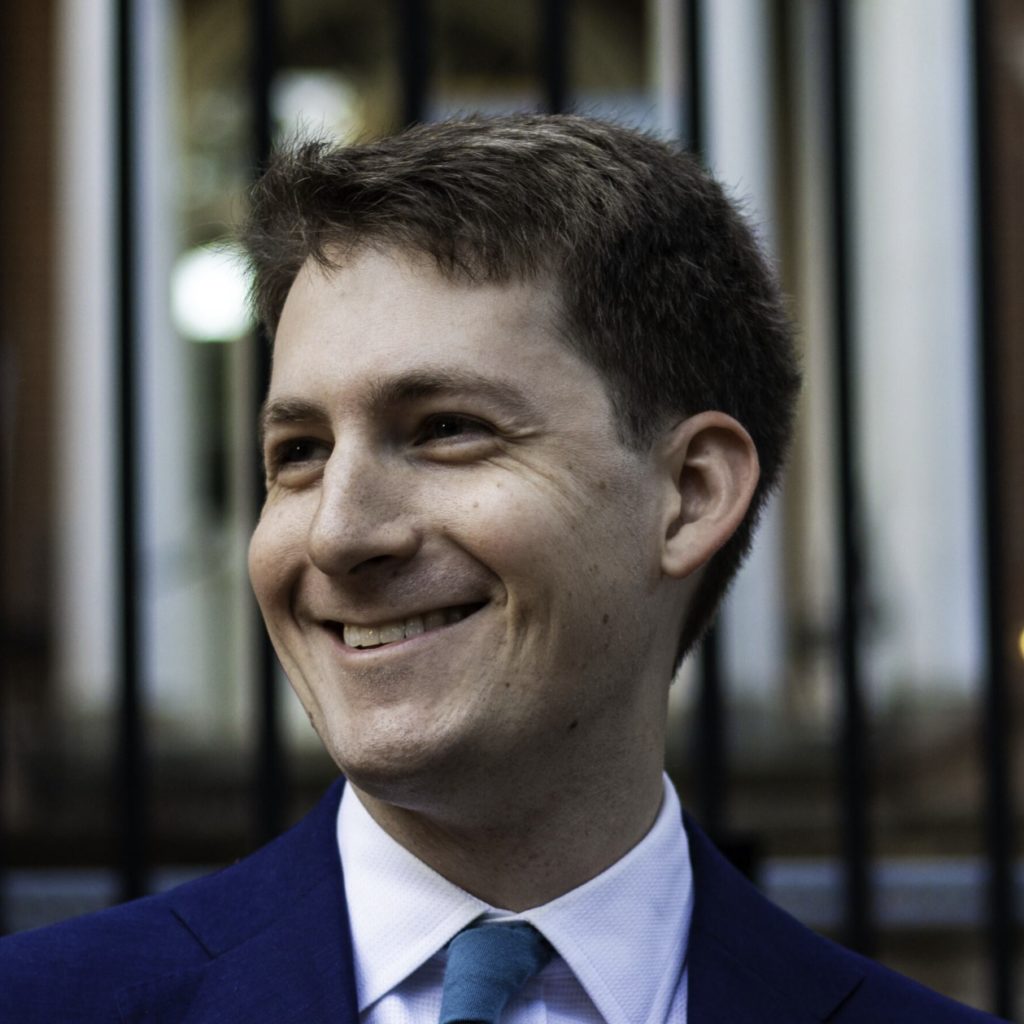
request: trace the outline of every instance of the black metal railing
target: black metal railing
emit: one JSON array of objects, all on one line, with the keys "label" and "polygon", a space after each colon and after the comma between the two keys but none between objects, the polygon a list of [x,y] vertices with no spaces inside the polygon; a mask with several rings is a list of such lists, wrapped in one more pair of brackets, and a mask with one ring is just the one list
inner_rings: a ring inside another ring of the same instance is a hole
[{"label": "black metal railing", "polygon": [[[721,668],[722,624],[714,623],[701,639],[699,654],[700,674],[693,743],[695,785],[695,811],[707,832],[720,844],[731,845],[726,829],[729,773],[727,755],[725,698]],[[683,54],[684,92],[680,106],[683,116],[679,134],[685,148],[706,165],[706,98],[704,55],[705,27],[704,0],[688,0],[680,23],[683,30],[680,45]]]},{"label": "black metal railing", "polygon": [[842,841],[844,872],[844,929],[847,945],[868,954],[874,945],[869,874],[870,841],[869,788],[861,658],[863,535],[860,525],[861,493],[858,478],[860,464],[855,417],[856,401],[853,356],[854,265],[853,236],[849,223],[853,192],[850,138],[851,49],[846,0],[830,0],[825,6],[826,93],[828,100],[831,237],[831,266],[834,393],[837,446],[834,460],[838,478],[834,512],[839,544],[838,668],[842,697],[838,748],[840,752],[839,778],[842,808]]},{"label": "black metal railing", "polygon": [[148,768],[144,708],[143,620],[142,605],[146,591],[140,555],[140,439],[138,407],[140,331],[138,237],[139,181],[138,176],[136,7],[132,0],[117,0],[117,209],[116,294],[117,324],[119,513],[120,593],[119,723],[115,786],[118,797],[118,828],[122,898],[129,899],[142,895],[147,889],[148,859]]},{"label": "black metal railing", "polygon": [[986,844],[988,856],[988,943],[992,974],[993,1002],[997,1013],[1008,1018],[1014,1015],[1013,969],[1014,957],[1013,828],[1010,752],[1010,702],[1006,676],[1005,653],[1011,633],[1006,606],[1007,561],[1004,547],[1006,525],[1000,484],[1004,445],[997,330],[997,281],[992,191],[994,134],[991,76],[995,64],[993,50],[995,38],[990,18],[992,6],[989,0],[973,0],[973,26],[976,211],[976,250],[978,309],[978,450],[984,478],[981,546],[984,567],[985,677],[982,745],[985,761],[986,797]]}]

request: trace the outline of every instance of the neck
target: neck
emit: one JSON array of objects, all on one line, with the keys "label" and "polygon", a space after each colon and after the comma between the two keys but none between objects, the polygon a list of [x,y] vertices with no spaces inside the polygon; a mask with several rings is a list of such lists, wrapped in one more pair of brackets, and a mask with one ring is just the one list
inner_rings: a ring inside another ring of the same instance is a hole
[{"label": "neck", "polygon": [[445,878],[494,907],[517,912],[544,904],[588,881],[615,863],[643,838],[657,816],[662,797],[660,756],[619,775],[610,767],[591,778],[559,778],[528,786],[517,783],[503,788],[500,794],[491,786],[485,812],[467,812],[465,801],[456,809],[442,804],[412,809],[377,799],[353,784],[353,788],[371,815],[394,839]]}]

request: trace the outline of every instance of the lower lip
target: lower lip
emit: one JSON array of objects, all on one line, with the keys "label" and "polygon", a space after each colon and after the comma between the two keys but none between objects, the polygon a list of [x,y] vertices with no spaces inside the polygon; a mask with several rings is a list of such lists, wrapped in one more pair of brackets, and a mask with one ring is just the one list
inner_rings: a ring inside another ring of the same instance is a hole
[{"label": "lower lip", "polygon": [[485,606],[481,606],[458,621],[435,628],[402,640],[371,647],[353,647],[345,642],[339,630],[329,626],[324,627],[336,647],[347,656],[361,659],[385,656],[390,652],[409,651],[418,645],[435,637],[444,635],[475,618]]}]

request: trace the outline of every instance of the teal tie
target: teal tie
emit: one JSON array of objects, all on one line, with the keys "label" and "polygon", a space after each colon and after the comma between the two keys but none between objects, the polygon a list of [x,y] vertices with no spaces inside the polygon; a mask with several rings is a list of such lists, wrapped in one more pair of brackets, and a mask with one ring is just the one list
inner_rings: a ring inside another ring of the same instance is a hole
[{"label": "teal tie", "polygon": [[469,1022],[496,1023],[506,1004],[552,957],[553,949],[538,931],[529,924],[518,922],[506,924],[489,923],[470,926],[455,936],[448,945],[448,958],[445,971],[439,1024],[465,1024]]}]

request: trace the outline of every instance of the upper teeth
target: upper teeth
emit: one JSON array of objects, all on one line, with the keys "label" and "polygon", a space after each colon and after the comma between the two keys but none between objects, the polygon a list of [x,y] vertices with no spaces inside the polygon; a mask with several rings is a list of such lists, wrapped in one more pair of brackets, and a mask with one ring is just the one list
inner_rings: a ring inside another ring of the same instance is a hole
[{"label": "upper teeth", "polygon": [[415,615],[404,619],[371,626],[343,624],[343,638],[345,643],[352,647],[368,647],[389,644],[436,629],[461,620],[467,614],[464,606],[428,612],[422,615]]}]

